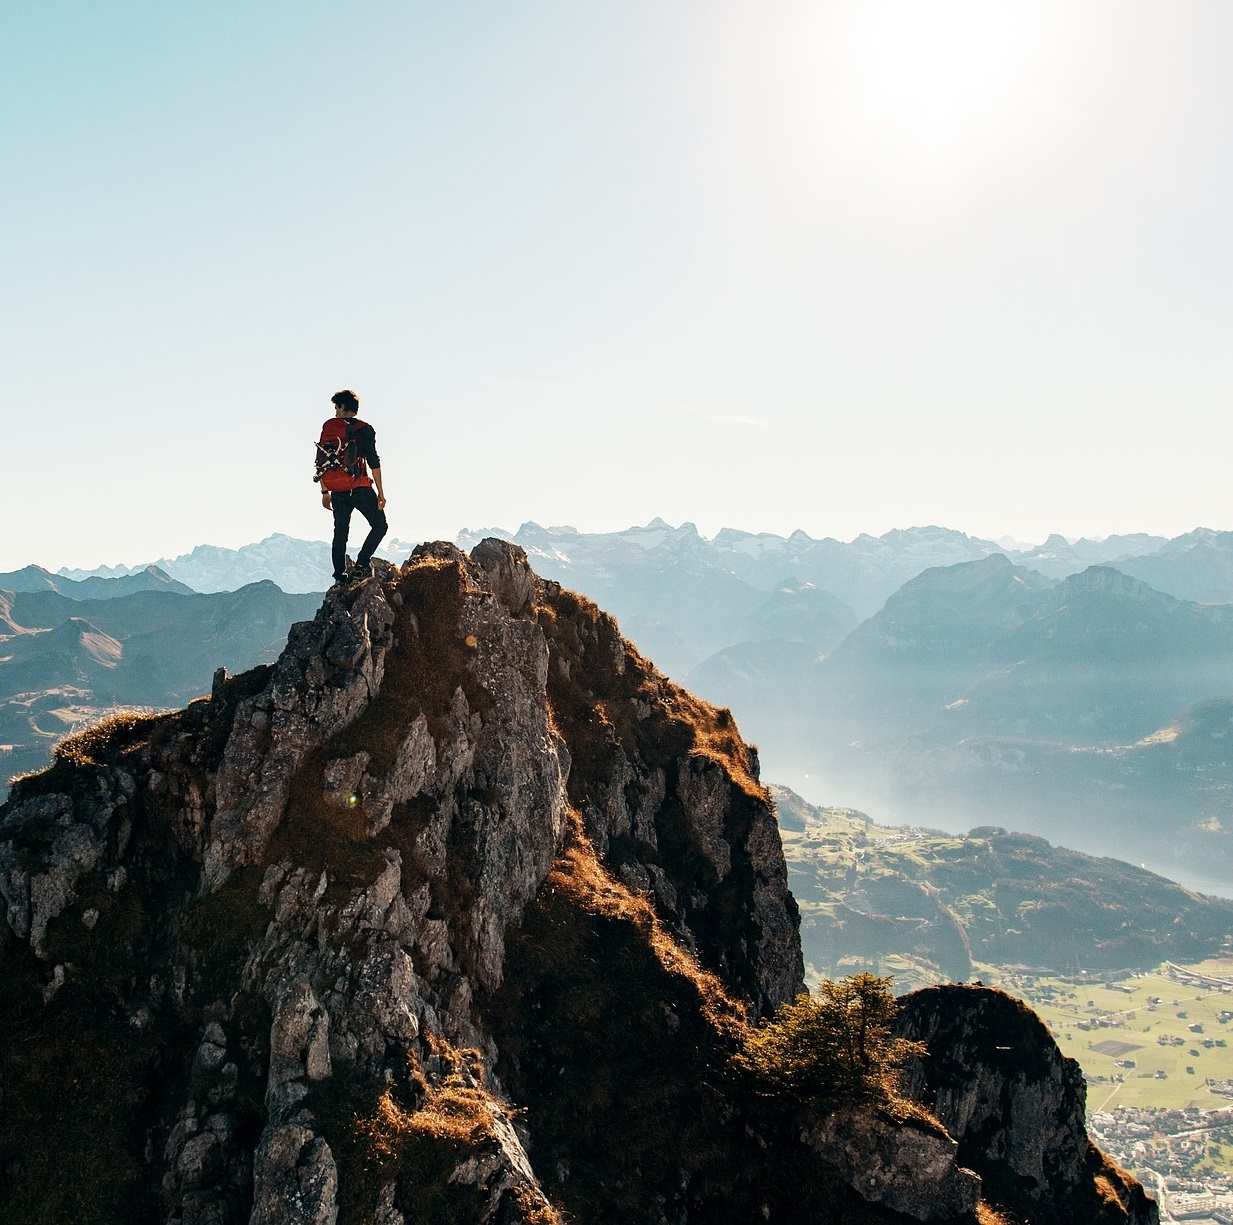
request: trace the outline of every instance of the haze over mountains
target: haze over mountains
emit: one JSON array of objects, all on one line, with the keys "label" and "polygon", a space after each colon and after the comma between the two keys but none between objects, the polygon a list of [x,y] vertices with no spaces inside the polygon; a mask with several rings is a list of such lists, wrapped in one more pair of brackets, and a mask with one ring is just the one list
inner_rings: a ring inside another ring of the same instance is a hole
[{"label": "haze over mountains", "polygon": [[[732,579],[756,593],[775,591],[787,578],[822,589],[848,606],[858,621],[876,612],[889,595],[926,568],[975,560],[995,552],[1056,579],[1096,564],[1112,564],[1181,598],[1215,601],[1233,600],[1233,534],[1200,529],[1172,540],[1143,533],[1069,542],[1057,534],[1033,548],[1015,548],[941,527],[898,529],[877,537],[862,535],[849,542],[814,538],[799,530],[786,537],[727,528],[708,540],[690,522],[674,527],[657,518],[646,525],[608,533],[582,533],[570,527],[547,527],[528,522],[515,532],[499,528],[464,529],[455,540],[461,546],[492,535],[524,546],[535,564],[561,582],[569,574],[595,584],[608,582],[628,600],[635,576],[683,570],[697,577],[707,574],[724,589],[730,604],[740,588],[728,585]],[[249,582],[269,579],[288,592],[324,591],[332,580],[328,544],[275,534],[236,550],[203,544],[182,555],[139,565],[107,565],[88,570],[63,568],[58,574],[74,580],[128,577],[153,567],[197,591],[235,590]],[[408,557],[415,543],[390,537],[377,554],[399,563]],[[648,623],[666,602],[661,598],[648,606]]]},{"label": "haze over mountains", "polygon": [[[690,689],[733,708],[743,729],[761,744],[767,777],[788,782],[817,802],[844,803],[890,819],[922,822],[957,831],[992,823],[1036,833],[1092,853],[1118,855],[1215,891],[1233,892],[1233,767],[1227,734],[1232,714],[1233,533],[1200,529],[1171,541],[1139,535],[1070,543],[1055,535],[1038,548],[1014,550],[941,528],[912,529],[849,543],[726,532],[705,542],[689,524],[675,530],[659,521],[637,531],[597,537],[528,525],[514,535],[542,571],[607,601],[634,639],[671,671],[674,658]],[[722,593],[697,624],[678,613],[698,591]],[[848,624],[818,615],[836,610],[834,601],[852,611]],[[695,659],[725,633],[733,643]]]},{"label": "haze over mountains", "polygon": [[317,595],[287,595],[268,579],[233,592],[198,594],[153,568],[117,578],[90,577],[78,583],[32,566],[0,577],[0,779],[45,766],[52,745],[73,728],[118,707],[173,708],[209,691],[214,670],[222,665],[233,672],[278,658],[292,622],[312,615],[320,601]]},{"label": "haze over mountains", "polygon": [[[203,544],[175,558],[164,558],[144,566],[110,565],[87,570],[62,568],[58,574],[71,580],[112,579],[128,578],[152,570],[168,575],[194,591],[204,593],[236,590],[253,582],[272,581],[287,593],[324,592],[333,582],[329,543],[322,541],[301,540],[275,533],[258,542],[235,549]],[[385,541],[377,556],[400,562],[404,560],[415,546],[391,537]],[[6,576],[0,575],[1,586]]]},{"label": "haze over mountains", "polygon": [[1180,601],[1107,566],[1053,581],[993,554],[984,560],[928,570],[903,587],[828,656],[790,661],[740,648],[722,653],[691,672],[687,682],[705,696],[730,702],[751,734],[763,741],[772,777],[806,776],[855,806],[952,829],[992,822],[1030,831],[1087,850],[1147,862],[1167,875],[1190,873],[1225,882],[1233,880],[1233,775],[1227,738],[1233,706],[1233,607]]},{"label": "haze over mountains", "polygon": [[[815,802],[864,808],[877,816],[957,830],[993,823],[1036,833],[1092,853],[1119,855],[1210,889],[1233,892],[1233,767],[1227,748],[1233,709],[1233,533],[1199,529],[1173,540],[1139,534],[1070,542],[1057,535],[1032,548],[1012,547],[933,526],[841,541],[725,530],[709,541],[692,526],[656,521],[621,532],[593,534],[529,523],[513,533],[490,529],[459,534],[464,549],[486,536],[509,538],[526,549],[537,572],[589,595],[619,618],[623,630],[660,668],[711,700],[732,707],[744,732],[760,743],[767,778],[789,784]],[[157,566],[64,572],[51,581],[157,581],[226,589],[261,575],[290,590],[323,589],[329,581],[327,545],[273,536],[237,551],[204,546]],[[384,553],[399,562],[411,546],[394,540]],[[106,646],[83,638],[78,653]]]},{"label": "haze over mountains", "polygon": [[[763,780],[791,785],[820,807],[775,788],[792,889],[801,905],[806,953],[815,971],[840,975],[857,962],[890,960],[908,984],[970,977],[975,962],[1106,973],[1225,950],[1231,902],[1204,898],[1104,854],[1233,898],[1233,534],[1198,531],[1170,542],[1143,536],[1012,549],[936,527],[839,542],[726,531],[708,542],[689,523],[676,529],[659,520],[627,532],[596,535],[526,525],[515,535],[540,573],[606,603],[643,652],[695,692],[733,710],[744,736],[760,742]],[[239,551],[202,546],[166,565],[56,574],[34,567],[0,577],[0,734],[10,771],[39,767],[57,734],[113,705],[174,706],[208,691],[215,665],[234,671],[277,657],[291,627],[339,596],[287,595],[267,578],[232,592],[192,593],[188,579],[221,586],[265,572],[296,586],[328,579],[326,544],[273,537]],[[591,720],[618,749],[635,741],[653,755],[662,747],[644,733]],[[436,676],[446,644],[464,641],[441,625],[416,677]],[[200,719],[250,683],[243,677],[188,708],[185,719]],[[428,600],[415,616],[425,625],[449,611]]]}]

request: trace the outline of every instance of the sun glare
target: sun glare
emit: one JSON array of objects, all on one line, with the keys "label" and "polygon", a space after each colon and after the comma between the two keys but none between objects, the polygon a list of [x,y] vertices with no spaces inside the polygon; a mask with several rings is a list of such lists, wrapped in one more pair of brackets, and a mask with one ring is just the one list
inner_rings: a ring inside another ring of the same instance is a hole
[{"label": "sun glare", "polygon": [[730,109],[726,132],[742,140],[741,161],[759,170],[753,177],[783,210],[812,225],[822,209],[859,216],[887,207],[908,218],[923,214],[925,201],[977,200],[1007,182],[1019,181],[1055,149],[1075,102],[1075,65],[1097,16],[1069,17],[1064,6],[1044,0],[867,0],[820,5],[810,0],[782,0],[762,23],[743,22],[730,28],[725,67]]},{"label": "sun glare", "polygon": [[926,3],[898,2],[853,6],[846,37],[853,120],[879,139],[897,141],[921,157],[943,156],[957,145],[981,138],[997,125],[1008,103],[1025,87],[1024,67],[1039,38],[1039,9],[1012,3]]}]

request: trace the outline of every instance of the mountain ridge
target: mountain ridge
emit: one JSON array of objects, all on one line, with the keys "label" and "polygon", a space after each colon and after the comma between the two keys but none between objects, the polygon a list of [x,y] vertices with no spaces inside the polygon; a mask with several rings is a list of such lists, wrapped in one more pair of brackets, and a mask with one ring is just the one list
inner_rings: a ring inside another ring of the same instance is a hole
[{"label": "mountain ridge", "polygon": [[[726,527],[708,541],[689,521],[676,526],[656,517],[648,523],[613,532],[587,533],[568,526],[544,527],[530,520],[514,532],[501,528],[461,529],[454,541],[468,549],[486,537],[505,539],[524,547],[547,577],[565,581],[554,567],[601,566],[604,558],[634,559],[651,553],[677,550],[709,557],[713,565],[766,592],[790,577],[828,590],[864,617],[876,612],[887,596],[926,567],[975,560],[997,552],[1055,578],[1095,565],[1148,558],[1164,550],[1165,560],[1188,553],[1187,542],[1217,538],[1224,548],[1233,551],[1229,534],[1200,529],[1172,541],[1142,533],[1069,543],[1055,534],[1043,545],[1021,550],[938,526],[893,529],[877,537],[862,533],[849,542],[813,537],[799,528],[786,536]],[[150,563],[199,590],[233,589],[262,576],[271,578],[287,591],[325,591],[331,579],[326,541],[307,541],[276,533],[235,550],[202,543],[188,553]],[[72,579],[129,575],[141,568],[114,564],[87,569],[62,567],[58,573]],[[415,545],[395,538],[386,541],[378,554],[398,563],[406,559]],[[1223,598],[1233,601],[1233,576]],[[1158,578],[1156,585],[1168,591],[1170,582]]]},{"label": "mountain ridge", "polygon": [[121,575],[100,575],[85,571],[75,578],[62,572],[54,574],[41,566],[31,565],[14,572],[0,573],[0,591],[21,592],[51,591],[76,599],[103,598],[130,594],[145,590],[163,590],[189,595],[193,589],[174,579],[155,563],[141,567],[135,567]]},{"label": "mountain ridge", "polygon": [[[909,1219],[972,1225],[1046,1201],[1057,1225],[1154,1225],[1158,1215],[1134,1182],[1102,1162],[1082,1128],[1082,1095],[1055,1099],[1063,1117],[1035,1138],[1040,1163],[982,1204],[980,1180],[955,1162],[959,1144],[918,1106],[902,1115],[863,1105],[823,1118],[799,1100],[754,1093],[728,1069],[751,1024],[797,993],[803,968],[781,845],[756,758],[727,712],[698,701],[652,667],[592,603],[532,574],[520,549],[490,539],[465,555],[445,544],[422,547],[406,566],[326,597],[313,620],[294,626],[279,661],[233,678],[220,671],[208,696],[171,715],[119,717],[64,742],[51,769],[19,781],[0,815],[0,1017],[6,1220],[218,1222],[553,1222],[563,1219],[709,1225],[826,1219],[869,1225]],[[996,994],[974,989],[933,1014],[970,1037],[971,1061],[947,1074],[1009,1092],[1016,1073],[981,1054],[981,1011]],[[1070,1064],[1036,1031],[1020,1058],[1039,1103]]]}]

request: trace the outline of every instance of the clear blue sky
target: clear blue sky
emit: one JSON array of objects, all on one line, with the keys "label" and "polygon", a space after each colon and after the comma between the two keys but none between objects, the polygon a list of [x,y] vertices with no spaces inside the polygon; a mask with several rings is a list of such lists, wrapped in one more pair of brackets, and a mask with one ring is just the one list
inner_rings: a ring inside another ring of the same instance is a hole
[{"label": "clear blue sky", "polygon": [[334,389],[354,387],[381,441],[393,535],[412,540],[530,519],[604,531],[651,519],[843,537],[933,521],[994,538],[1228,527],[1233,434],[1233,5],[1224,0],[918,1],[685,0],[312,2],[6,0],[0,7],[0,372],[6,407],[7,524],[0,536],[0,567],[146,561],[205,541],[235,546],[276,531],[322,538],[329,527],[309,478],[312,443]]}]

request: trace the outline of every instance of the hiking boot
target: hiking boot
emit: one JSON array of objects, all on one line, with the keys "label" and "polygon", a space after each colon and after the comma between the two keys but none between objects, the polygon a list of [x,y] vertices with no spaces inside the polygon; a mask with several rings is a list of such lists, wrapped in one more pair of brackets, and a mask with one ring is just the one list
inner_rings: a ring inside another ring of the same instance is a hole
[{"label": "hiking boot", "polygon": [[372,569],[370,563],[361,564],[357,563],[349,571],[347,577],[347,581],[349,585],[354,585],[372,576]]}]

